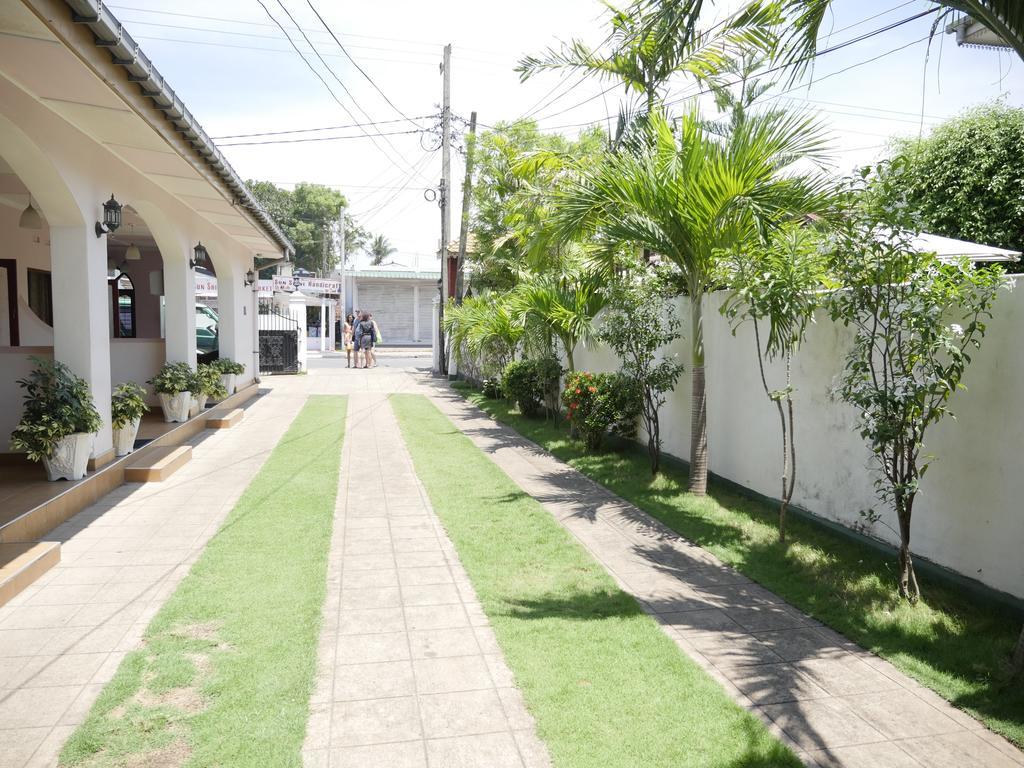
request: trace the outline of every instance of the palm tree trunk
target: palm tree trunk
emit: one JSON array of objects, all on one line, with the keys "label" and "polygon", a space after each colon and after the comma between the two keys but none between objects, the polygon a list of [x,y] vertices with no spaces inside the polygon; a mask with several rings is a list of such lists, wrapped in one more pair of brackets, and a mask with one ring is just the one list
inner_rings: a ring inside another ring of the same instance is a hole
[{"label": "palm tree trunk", "polygon": [[689,477],[689,492],[696,495],[705,495],[707,490],[708,455],[706,419],[706,402],[702,311],[702,291],[690,291],[691,314],[691,443]]}]

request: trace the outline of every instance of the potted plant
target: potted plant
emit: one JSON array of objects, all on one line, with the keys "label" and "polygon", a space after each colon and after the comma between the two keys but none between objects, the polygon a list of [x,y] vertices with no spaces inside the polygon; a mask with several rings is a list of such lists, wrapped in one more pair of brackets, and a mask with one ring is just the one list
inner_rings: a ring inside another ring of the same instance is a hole
[{"label": "potted plant", "polygon": [[189,413],[192,403],[192,392],[197,389],[197,384],[195,374],[187,363],[183,362],[164,363],[156,376],[148,382],[159,396],[164,416],[166,422],[185,422],[189,417]]},{"label": "potted plant", "polygon": [[195,376],[196,386],[193,390],[197,412],[202,411],[205,407],[208,399],[219,401],[227,397],[227,391],[221,381],[221,372],[217,364],[198,364]]},{"label": "potted plant", "polygon": [[112,393],[111,410],[113,433],[113,439],[116,456],[121,457],[132,452],[137,435],[142,416],[148,409],[144,399],[146,390],[133,382],[127,382],[119,385]]},{"label": "potted plant", "polygon": [[220,371],[222,384],[226,391],[228,396],[234,393],[236,388],[236,377],[244,373],[245,369],[245,365],[227,358],[220,358],[214,364]]},{"label": "potted plant", "polygon": [[93,403],[88,383],[76,375],[63,363],[32,357],[36,367],[29,376],[16,382],[25,392],[22,418],[11,437],[11,448],[25,451],[31,460],[43,462],[50,481],[61,479],[78,480],[84,477],[95,434],[103,424]]}]

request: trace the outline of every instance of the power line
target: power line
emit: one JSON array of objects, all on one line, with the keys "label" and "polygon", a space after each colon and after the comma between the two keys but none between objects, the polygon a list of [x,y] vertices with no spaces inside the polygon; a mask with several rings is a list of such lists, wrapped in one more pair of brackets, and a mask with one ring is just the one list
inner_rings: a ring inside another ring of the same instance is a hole
[{"label": "power line", "polygon": [[[317,57],[334,79],[341,87],[349,97],[356,108],[369,121],[373,121],[370,116],[359,104],[351,92],[337,74],[323,58],[303,27],[297,22],[282,0],[277,0],[278,4],[292,22],[296,26]],[[385,135],[382,140],[412,169],[413,166]],[[365,135],[370,136],[364,129],[360,129]],[[379,147],[374,139],[371,139],[375,145]]]},{"label": "power line", "polygon": [[[351,111],[341,100],[318,71],[300,50],[291,36],[284,27],[269,10],[262,0],[256,0],[267,15],[279,28],[295,51],[323,85],[334,100],[345,112],[353,122],[360,122]],[[314,48],[314,52],[353,102],[357,109],[361,111],[367,120],[373,120],[359,108],[358,104],[342,81],[337,76]],[[400,164],[388,153],[382,149],[374,137],[373,143],[391,163],[401,169]],[[278,0],[278,3],[289,17],[292,18],[286,7]],[[384,141],[397,153],[390,141],[386,137]],[[409,167],[413,166],[399,153],[398,153]],[[305,38],[306,33],[299,28]]]},{"label": "power line", "polygon": [[350,139],[371,139],[390,136],[420,134],[425,130],[415,129],[413,130],[368,133],[353,135],[311,137],[287,139],[274,139],[255,141],[222,143],[218,146],[227,147],[236,147],[289,144],[297,143],[320,142]]},{"label": "power line", "polygon": [[[226,135],[211,137],[215,140],[271,136],[345,129],[357,127],[368,127],[405,122],[404,118],[387,120],[318,127],[285,130]],[[436,118],[436,115],[420,115],[418,119]]]},{"label": "power line", "polygon": [[363,68],[353,59],[332,29],[323,18],[311,0],[306,0],[307,4],[325,29],[348,59],[391,107],[401,116],[418,128],[423,128],[395,105],[391,100]]}]

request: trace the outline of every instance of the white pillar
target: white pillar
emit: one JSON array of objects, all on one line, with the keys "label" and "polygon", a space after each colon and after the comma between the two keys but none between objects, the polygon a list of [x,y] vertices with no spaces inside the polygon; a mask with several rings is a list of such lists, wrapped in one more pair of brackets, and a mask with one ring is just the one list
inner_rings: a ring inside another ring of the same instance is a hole
[{"label": "white pillar", "polygon": [[248,355],[252,350],[247,340],[252,327],[246,314],[246,306],[251,299],[250,290],[243,285],[241,274],[229,268],[227,264],[218,263],[217,267],[218,315],[218,334],[219,356],[243,363],[247,366],[246,375],[250,374]]},{"label": "white pillar", "polygon": [[164,273],[166,356],[167,362],[186,362],[194,369],[196,362],[195,276],[193,269],[189,267],[188,259],[191,254],[186,250],[184,257],[163,253]]},{"label": "white pillar", "polygon": [[297,357],[300,372],[307,370],[307,337],[306,314],[307,297],[300,292],[296,291],[289,296],[289,314],[298,325],[298,344]]},{"label": "white pillar", "polygon": [[94,404],[104,423],[94,441],[92,456],[106,462],[112,449],[111,412],[110,333],[108,316],[107,247],[106,238],[97,238],[92,226],[52,227],[50,231],[51,274],[53,303],[54,358],[69,366],[73,372],[89,383]]},{"label": "white pillar", "polygon": [[420,298],[419,285],[414,283],[413,290],[413,337],[414,341],[418,342],[421,340],[420,331],[420,317],[419,306]]},{"label": "white pillar", "polygon": [[336,321],[336,302],[332,299],[328,301],[327,308],[328,333],[327,337],[328,341],[327,349],[332,352],[336,349],[335,325]]},{"label": "white pillar", "polygon": [[320,318],[319,347],[321,352],[327,352],[326,340],[328,336],[326,324],[327,314],[326,309],[326,297],[321,294],[320,301]]}]

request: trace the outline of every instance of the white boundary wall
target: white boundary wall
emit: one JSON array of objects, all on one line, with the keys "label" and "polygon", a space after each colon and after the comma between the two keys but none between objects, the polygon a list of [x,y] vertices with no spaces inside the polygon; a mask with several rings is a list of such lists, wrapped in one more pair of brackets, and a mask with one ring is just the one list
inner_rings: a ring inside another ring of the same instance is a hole
[{"label": "white boundary wall", "polygon": [[[1024,389],[1024,278],[1016,278],[1014,292],[1000,292],[982,349],[975,352],[964,382],[968,390],[956,393],[950,403],[957,419],[947,418],[928,432],[926,450],[937,458],[922,482],[922,492],[915,503],[911,546],[917,554],[1002,591],[1024,598],[1024,421],[1020,404]],[[859,511],[873,508],[895,529],[895,515],[875,498],[870,452],[854,429],[854,412],[828,395],[849,346],[850,332],[821,314],[796,359],[794,369],[797,469],[794,503],[822,517],[850,527],[863,523]],[[718,309],[725,294],[716,294],[706,301],[704,323],[705,329],[710,467],[713,472],[774,499],[780,497],[780,431],[777,413],[764,394],[758,376],[753,335],[749,324],[740,328],[735,337]],[[683,337],[672,349],[687,368],[661,414],[664,451],[685,459],[689,454],[689,375],[688,328],[684,320]],[[578,370],[611,371],[619,367],[613,354],[605,348],[577,349],[574,356]],[[870,533],[889,542],[898,541],[893,532],[879,522]],[[782,387],[780,366],[769,369],[769,387]],[[683,297],[679,304],[680,318],[689,318]]]}]

